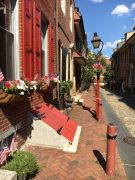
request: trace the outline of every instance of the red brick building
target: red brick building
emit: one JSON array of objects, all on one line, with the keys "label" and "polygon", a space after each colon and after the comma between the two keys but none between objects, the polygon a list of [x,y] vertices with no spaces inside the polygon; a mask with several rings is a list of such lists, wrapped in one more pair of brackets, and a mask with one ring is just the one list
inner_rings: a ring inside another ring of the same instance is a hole
[{"label": "red brick building", "polygon": [[125,81],[126,87],[130,88],[131,92],[134,93],[135,91],[135,54],[135,32],[134,30],[125,34],[125,40],[120,43],[117,44],[117,48],[114,52],[111,59],[112,59],[112,70],[114,78],[118,84],[123,80]]},{"label": "red brick building", "polygon": [[[0,7],[6,8],[6,13],[0,11],[0,38],[1,40],[0,45],[1,49],[0,58],[1,56],[0,66],[2,70],[6,80],[19,79],[23,76],[29,80],[33,80],[36,75],[42,76],[56,73],[56,57],[54,52],[55,40],[56,25],[55,10],[55,5],[54,1],[42,1],[28,0],[22,1],[18,0],[14,1],[6,1],[6,4],[4,4],[5,1],[0,0]],[[11,138],[16,130],[17,136],[19,146],[24,142],[27,137],[27,132],[29,124],[27,117],[27,113],[33,105],[36,106],[39,102],[48,101],[52,103],[54,102],[53,91],[49,90],[44,93],[39,93],[35,92],[32,96],[22,101],[5,105],[1,105],[0,110],[0,133],[2,142],[10,143]]]},{"label": "red brick building", "polygon": [[[5,77],[5,81],[10,80],[21,79],[19,78],[24,77],[32,81],[37,74],[41,77],[52,74],[60,74],[60,81],[67,80],[73,80],[73,69],[74,61],[73,57],[74,37],[74,18],[73,14],[74,8],[74,1],[72,0],[68,1],[64,0],[60,0],[56,1],[52,0],[25,0],[23,1],[19,0],[9,1],[11,0],[3,1],[5,0],[0,0],[0,50],[0,66]],[[0,104],[0,146],[3,146],[5,144],[9,145],[14,134],[16,134],[17,140],[20,147],[24,143],[27,138],[27,134],[30,124],[27,114],[33,106],[45,101],[54,104],[57,102],[59,95],[59,87],[56,89],[49,89],[45,91],[39,92],[35,91],[31,96],[26,97],[20,101],[7,104]]]}]

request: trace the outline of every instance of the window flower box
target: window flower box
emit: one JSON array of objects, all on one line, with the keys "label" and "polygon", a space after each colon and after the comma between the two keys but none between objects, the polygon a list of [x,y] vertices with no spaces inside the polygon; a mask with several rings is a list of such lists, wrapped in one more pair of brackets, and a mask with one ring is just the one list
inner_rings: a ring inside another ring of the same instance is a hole
[{"label": "window flower box", "polygon": [[23,96],[20,95],[10,94],[3,92],[1,92],[0,97],[0,104],[7,104],[11,103],[15,102],[13,103],[18,102],[24,100],[27,98],[27,95]]},{"label": "window flower box", "polygon": [[35,83],[34,81],[32,82],[31,80],[31,82],[24,80],[26,81],[22,80],[16,80],[14,81],[6,81],[3,86],[1,90],[0,91],[0,104],[7,104],[9,103],[21,101],[27,98],[28,96],[29,95],[33,93],[36,88],[37,88]]}]

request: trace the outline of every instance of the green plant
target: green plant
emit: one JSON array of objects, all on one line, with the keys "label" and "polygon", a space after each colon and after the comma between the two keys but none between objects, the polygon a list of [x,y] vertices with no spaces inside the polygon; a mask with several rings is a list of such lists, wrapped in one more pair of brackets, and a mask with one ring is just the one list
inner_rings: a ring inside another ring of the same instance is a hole
[{"label": "green plant", "polygon": [[[94,76],[95,75],[98,73],[102,73],[102,69],[97,69],[97,70],[93,68],[93,66],[97,61],[97,55],[99,55],[93,52],[94,51],[89,50],[86,60],[86,65],[84,69],[81,81],[81,90],[85,90],[89,88],[91,83]],[[101,62],[101,64],[104,68],[106,65],[105,57],[102,54],[100,60]]]},{"label": "green plant", "polygon": [[18,175],[18,176],[25,177],[29,175],[34,175],[37,171],[38,173],[39,167],[37,163],[36,158],[29,152],[23,151],[19,151],[17,152],[13,155],[13,159],[7,164],[8,165],[4,167],[4,169],[12,171],[16,171]]},{"label": "green plant", "polygon": [[66,93],[67,93],[67,96],[69,99],[70,95],[70,90],[71,90],[73,85],[72,81],[68,80],[69,81],[62,81],[60,84],[60,88],[61,92]]}]

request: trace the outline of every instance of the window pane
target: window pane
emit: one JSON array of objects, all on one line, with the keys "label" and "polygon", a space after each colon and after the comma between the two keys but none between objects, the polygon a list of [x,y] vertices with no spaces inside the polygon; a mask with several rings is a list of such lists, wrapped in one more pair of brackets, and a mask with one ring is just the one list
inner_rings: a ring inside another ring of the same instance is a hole
[{"label": "window pane", "polygon": [[[4,75],[5,79],[5,80],[12,79],[13,79],[13,53],[14,35],[12,33],[12,11],[11,9],[13,8],[11,2],[13,1],[8,0],[6,1],[0,0],[0,8],[1,6],[0,15],[0,50],[1,48],[0,55],[0,66]],[[15,3],[15,0],[14,1]]]}]

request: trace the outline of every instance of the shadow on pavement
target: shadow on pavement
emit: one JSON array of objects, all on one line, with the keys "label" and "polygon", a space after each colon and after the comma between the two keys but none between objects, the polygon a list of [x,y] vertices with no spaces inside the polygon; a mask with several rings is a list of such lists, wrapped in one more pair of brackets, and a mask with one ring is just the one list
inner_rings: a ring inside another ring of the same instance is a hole
[{"label": "shadow on pavement", "polygon": [[105,87],[101,87],[101,88],[106,90],[110,93],[106,94],[109,96],[113,96],[113,94],[117,96],[118,96],[119,99],[118,100],[124,103],[130,107],[130,108],[135,109],[135,97],[133,96],[132,98],[132,95],[126,95],[123,97],[120,91],[111,90],[111,89]]},{"label": "shadow on pavement", "polygon": [[95,111],[90,109],[89,107],[83,106],[81,107],[85,110],[88,110],[92,115],[92,117],[96,119],[96,112]]},{"label": "shadow on pavement", "polygon": [[134,98],[130,97],[126,98],[127,97],[123,97],[118,100],[124,103],[130,107],[130,108],[135,109],[135,98],[133,97]]},{"label": "shadow on pavement", "polygon": [[105,172],[106,172],[106,162],[104,158],[101,153],[97,150],[93,150],[93,152],[99,163],[101,165]]}]

